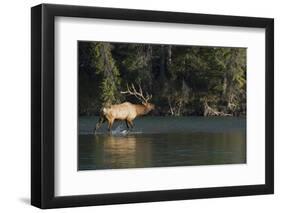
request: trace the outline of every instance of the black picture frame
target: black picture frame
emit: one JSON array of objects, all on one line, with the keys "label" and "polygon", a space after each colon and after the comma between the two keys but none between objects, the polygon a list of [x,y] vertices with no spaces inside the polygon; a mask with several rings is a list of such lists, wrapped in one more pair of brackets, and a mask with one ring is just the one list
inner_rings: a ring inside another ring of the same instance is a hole
[{"label": "black picture frame", "polygon": [[[243,17],[172,12],[120,9],[96,7],[76,6],[46,4],[42,4],[31,8],[31,102],[31,204],[42,209],[50,208],[71,207],[97,205],[129,203],[161,201],[204,198],[213,198],[220,197],[270,194],[274,193],[274,77],[274,20],[269,18]],[[55,179],[54,162],[54,134],[55,126],[54,103],[55,105],[54,94],[54,21],[56,16],[88,18],[93,18],[155,22],[209,25],[246,27],[255,28],[264,28],[266,33],[265,64],[266,105],[265,108],[266,121],[265,136],[265,184],[258,185],[232,186],[205,188],[152,191],[121,193],[66,196],[55,197],[54,192],[55,186],[54,177]]]}]

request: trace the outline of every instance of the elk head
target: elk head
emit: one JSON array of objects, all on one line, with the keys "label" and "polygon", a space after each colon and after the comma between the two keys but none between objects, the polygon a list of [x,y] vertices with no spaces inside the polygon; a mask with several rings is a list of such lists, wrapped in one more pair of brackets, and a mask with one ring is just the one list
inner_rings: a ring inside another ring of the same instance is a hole
[{"label": "elk head", "polygon": [[140,85],[139,86],[139,91],[137,91],[133,83],[130,88],[127,83],[127,90],[125,91],[121,91],[121,94],[126,94],[135,96],[141,103],[144,106],[147,113],[155,109],[155,105],[151,103],[147,102],[152,98],[152,95],[149,95],[147,92],[145,97],[143,94],[143,91]]}]

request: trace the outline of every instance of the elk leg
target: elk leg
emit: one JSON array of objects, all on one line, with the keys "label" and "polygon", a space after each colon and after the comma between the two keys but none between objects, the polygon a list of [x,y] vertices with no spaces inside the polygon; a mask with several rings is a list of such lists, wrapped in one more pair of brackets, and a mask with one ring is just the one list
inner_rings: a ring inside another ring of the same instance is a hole
[{"label": "elk leg", "polygon": [[130,119],[128,122],[131,127],[132,130],[134,127],[134,125],[132,121]]},{"label": "elk leg", "polygon": [[127,128],[128,131],[130,128],[128,120],[125,120]]},{"label": "elk leg", "polygon": [[111,135],[111,131],[113,124],[114,120],[110,120],[109,122],[108,120],[108,130],[110,133]]},{"label": "elk leg", "polygon": [[95,135],[96,133],[96,132],[105,121],[104,117],[102,116],[100,116],[99,120],[95,127],[94,132]]}]

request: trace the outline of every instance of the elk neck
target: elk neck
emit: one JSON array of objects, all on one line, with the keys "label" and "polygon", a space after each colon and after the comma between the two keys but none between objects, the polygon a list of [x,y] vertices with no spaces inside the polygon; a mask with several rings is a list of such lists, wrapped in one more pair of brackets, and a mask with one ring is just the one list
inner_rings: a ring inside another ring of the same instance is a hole
[{"label": "elk neck", "polygon": [[136,106],[136,110],[138,115],[144,115],[150,112],[151,110],[146,106],[142,104],[137,104]]}]

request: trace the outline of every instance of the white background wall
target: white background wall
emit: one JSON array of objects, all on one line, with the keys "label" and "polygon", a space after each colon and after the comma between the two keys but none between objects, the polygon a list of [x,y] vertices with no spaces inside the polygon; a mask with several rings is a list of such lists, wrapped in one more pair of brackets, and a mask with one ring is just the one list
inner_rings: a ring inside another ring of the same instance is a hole
[{"label": "white background wall", "polygon": [[[43,2],[35,0],[23,1],[10,0],[1,2],[0,13],[0,76],[0,95],[1,99],[0,110],[0,165],[0,212],[39,212],[40,210],[29,205],[30,189],[30,7]],[[151,203],[118,205],[50,210],[52,212],[114,212],[175,212],[225,212],[229,213],[236,212],[277,212],[281,207],[281,171],[280,166],[281,158],[279,154],[281,150],[280,140],[281,136],[280,130],[281,124],[280,113],[277,109],[281,107],[280,84],[281,76],[279,71],[281,67],[279,59],[281,51],[280,41],[281,35],[281,17],[279,1],[269,0],[264,1],[236,0],[229,1],[223,0],[195,0],[191,1],[185,0],[84,0],[77,1],[73,0],[60,0],[54,1],[45,0],[44,3],[50,3],[113,7],[159,10],[188,12],[233,15],[254,16],[275,18],[275,116],[275,184],[275,195],[255,196],[230,198],[208,199]]]}]

